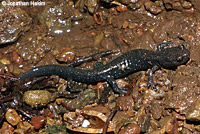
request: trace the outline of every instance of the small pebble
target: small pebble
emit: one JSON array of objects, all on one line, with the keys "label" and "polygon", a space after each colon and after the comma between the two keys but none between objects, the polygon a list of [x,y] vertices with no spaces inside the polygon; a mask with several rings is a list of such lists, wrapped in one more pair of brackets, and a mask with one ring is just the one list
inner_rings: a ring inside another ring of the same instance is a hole
[{"label": "small pebble", "polygon": [[123,97],[118,97],[116,101],[117,104],[120,109],[121,110],[125,111],[132,110],[134,106],[134,101],[132,97],[130,96],[121,96]]},{"label": "small pebble", "polygon": [[141,131],[139,126],[135,124],[130,124],[128,125],[117,134],[140,134],[140,130]]},{"label": "small pebble", "polygon": [[33,126],[29,123],[25,121],[23,121],[19,122],[19,124],[17,125],[17,129],[14,130],[14,133],[17,134],[23,134],[27,132],[28,131],[29,131],[33,130]]},{"label": "small pebble", "polygon": [[182,7],[188,9],[192,7],[192,4],[190,2],[186,1],[185,0],[182,4]]},{"label": "small pebble", "polygon": [[83,19],[83,15],[78,9],[74,9],[73,12],[72,20],[74,20],[74,21]]},{"label": "small pebble", "polygon": [[7,134],[12,133],[12,132],[14,129],[11,125],[6,122],[3,122],[3,124],[0,130],[0,134]]},{"label": "small pebble", "polygon": [[172,117],[168,119],[165,126],[165,132],[168,134],[178,134],[178,122],[176,118]]},{"label": "small pebble", "polygon": [[21,118],[18,114],[14,109],[10,109],[10,107],[7,111],[5,117],[6,115],[6,120],[13,126],[14,126],[18,124],[20,122]]},{"label": "small pebble", "polygon": [[18,64],[19,65],[21,65],[23,63],[23,59],[18,55],[16,51],[15,50],[12,54],[14,55],[12,55],[13,57],[12,58],[14,62]]},{"label": "small pebble", "polygon": [[122,12],[126,11],[127,9],[128,8],[124,5],[121,5],[117,6],[117,11]]},{"label": "small pebble", "polygon": [[4,59],[0,59],[0,62],[5,65],[9,65],[10,64],[10,60],[3,58]]},{"label": "small pebble", "polygon": [[145,5],[144,3],[146,10],[147,10],[151,12],[153,14],[160,14],[158,13],[162,12],[162,8],[161,7],[156,5],[155,3],[151,1],[147,1],[146,3],[145,1]]},{"label": "small pebble", "polygon": [[53,126],[55,124],[55,120],[49,117],[47,117],[46,120],[46,125]]}]

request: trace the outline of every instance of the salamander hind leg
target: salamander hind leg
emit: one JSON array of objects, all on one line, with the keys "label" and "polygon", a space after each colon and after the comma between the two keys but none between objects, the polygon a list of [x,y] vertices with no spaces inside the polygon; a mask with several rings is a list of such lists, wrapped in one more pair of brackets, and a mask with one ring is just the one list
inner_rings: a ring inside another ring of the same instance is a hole
[{"label": "salamander hind leg", "polygon": [[106,77],[107,82],[110,84],[114,91],[115,92],[121,94],[127,93],[127,91],[120,89],[117,84],[114,78],[115,77],[113,77],[109,75],[109,76]]}]

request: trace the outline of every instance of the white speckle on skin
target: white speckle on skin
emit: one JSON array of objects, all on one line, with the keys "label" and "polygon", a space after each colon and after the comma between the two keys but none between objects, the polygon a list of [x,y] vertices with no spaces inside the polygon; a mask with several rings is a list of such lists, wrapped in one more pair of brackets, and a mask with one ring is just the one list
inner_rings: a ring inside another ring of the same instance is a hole
[{"label": "white speckle on skin", "polygon": [[33,71],[37,71],[38,69],[39,68],[35,68],[34,70],[33,68]]}]

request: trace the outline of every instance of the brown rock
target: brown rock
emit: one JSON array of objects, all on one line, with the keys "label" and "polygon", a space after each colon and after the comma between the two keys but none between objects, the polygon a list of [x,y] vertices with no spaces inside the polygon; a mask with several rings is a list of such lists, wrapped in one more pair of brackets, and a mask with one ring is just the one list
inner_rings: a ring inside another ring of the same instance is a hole
[{"label": "brown rock", "polygon": [[1,129],[0,130],[0,134],[12,134],[14,132],[12,132],[14,129],[11,125],[6,122],[4,122]]},{"label": "brown rock", "polygon": [[46,119],[44,116],[35,116],[31,118],[31,123],[34,127],[35,129],[39,129],[43,126]]},{"label": "brown rock", "polygon": [[29,123],[25,121],[20,121],[18,125],[17,124],[17,129],[14,130],[14,133],[18,134],[31,133],[32,130],[33,132],[33,126]]},{"label": "brown rock", "polygon": [[199,56],[200,58],[200,52],[199,54],[200,50],[200,47],[198,46],[192,46],[191,51],[190,49],[191,53],[191,60],[196,61],[194,62],[199,62],[200,60]]},{"label": "brown rock", "polygon": [[166,130],[165,130],[167,134],[178,134],[178,123],[176,118],[173,117],[169,119],[166,123]]},{"label": "brown rock", "polygon": [[121,97],[118,97],[116,101],[118,106],[121,108],[119,109],[122,109],[124,111],[132,110],[134,106],[134,102],[131,96],[125,96]]},{"label": "brown rock", "polygon": [[191,106],[186,114],[186,119],[192,121],[200,121],[200,97],[196,102],[192,103],[192,105]]}]

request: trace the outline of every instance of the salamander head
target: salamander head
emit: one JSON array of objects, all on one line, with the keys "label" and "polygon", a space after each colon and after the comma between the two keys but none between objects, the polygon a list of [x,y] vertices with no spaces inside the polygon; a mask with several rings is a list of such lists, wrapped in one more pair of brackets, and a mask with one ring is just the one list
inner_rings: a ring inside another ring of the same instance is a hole
[{"label": "salamander head", "polygon": [[161,67],[165,68],[169,68],[173,69],[180,65],[186,64],[189,61],[190,57],[190,51],[187,49],[186,49],[184,45],[178,45],[180,46],[169,48],[167,48],[160,51],[161,52],[160,54],[161,58],[159,59],[159,63],[161,66]]}]

